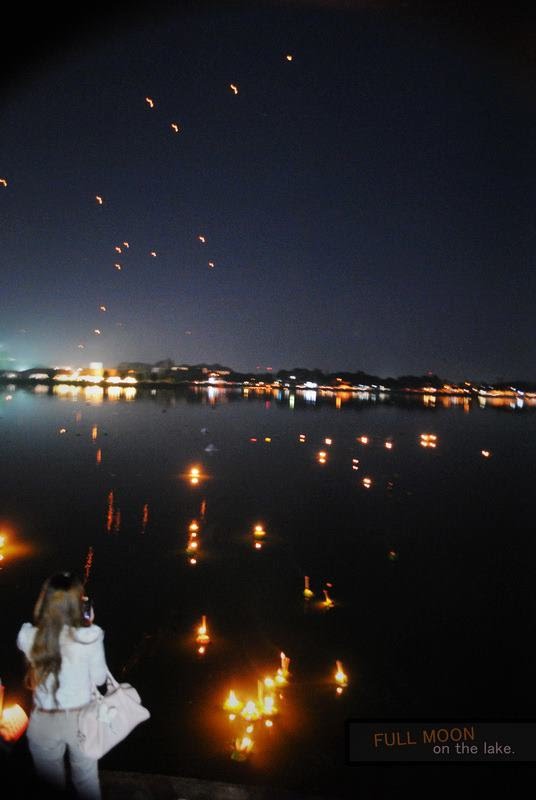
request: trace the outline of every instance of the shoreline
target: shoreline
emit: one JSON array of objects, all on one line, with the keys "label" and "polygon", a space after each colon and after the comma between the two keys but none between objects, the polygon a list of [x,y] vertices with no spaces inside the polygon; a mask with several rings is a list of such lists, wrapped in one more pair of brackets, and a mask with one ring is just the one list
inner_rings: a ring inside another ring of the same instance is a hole
[{"label": "shoreline", "polygon": [[457,397],[468,399],[478,397],[517,398],[515,397],[536,398],[536,392],[491,389],[484,390],[473,387],[464,390],[451,388],[446,389],[401,387],[340,386],[320,385],[314,388],[298,384],[291,386],[261,381],[257,383],[224,381],[184,381],[178,382],[162,380],[139,380],[135,382],[109,382],[105,379],[94,381],[75,380],[35,379],[0,376],[0,385],[8,385],[25,387],[46,386],[52,389],[56,386],[64,385],[85,388],[94,386],[104,388],[168,389],[166,390],[203,389],[265,391],[314,392],[358,395],[363,394],[397,396],[422,396]]}]

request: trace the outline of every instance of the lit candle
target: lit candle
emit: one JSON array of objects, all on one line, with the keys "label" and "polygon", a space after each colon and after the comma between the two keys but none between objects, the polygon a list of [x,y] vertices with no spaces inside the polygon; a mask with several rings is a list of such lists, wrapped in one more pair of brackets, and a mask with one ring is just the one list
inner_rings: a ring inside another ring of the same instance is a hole
[{"label": "lit candle", "polygon": [[334,605],[334,601],[332,599],[329,595],[327,590],[325,589],[324,588],[323,592],[325,599],[323,603],[326,608],[330,608]]},{"label": "lit candle", "polygon": [[335,681],[340,688],[345,688],[348,683],[348,676],[344,673],[341,662],[337,660],[336,662],[336,666]]},{"label": "lit candle", "polygon": [[262,710],[264,715],[270,716],[274,715],[277,711],[275,704],[274,696],[266,695],[263,700]]},{"label": "lit candle", "polygon": [[245,736],[236,738],[235,745],[231,758],[241,761],[246,759],[251,751],[253,747],[253,741],[250,736]]},{"label": "lit candle", "polygon": [[246,703],[241,712],[241,716],[249,722],[257,720],[261,717],[260,713],[256,703],[252,700],[246,701]]},{"label": "lit candle", "polygon": [[[210,642],[210,638],[207,631],[206,618],[205,614],[202,617],[202,624],[198,627],[197,631],[196,642],[199,644],[204,646]],[[205,652],[203,651],[200,648],[199,652]]]},{"label": "lit candle", "polygon": [[238,698],[233,690],[230,690],[229,694],[224,703],[224,710],[237,713],[243,708],[243,704]]},{"label": "lit candle", "polygon": [[310,588],[309,577],[310,576],[304,576],[305,587],[304,588],[303,594],[306,599],[311,599],[314,595],[314,594]]},{"label": "lit candle", "polygon": [[283,674],[283,675],[287,676],[288,674],[288,670],[290,662],[290,658],[286,656],[284,652],[280,652],[281,666],[281,670]]},{"label": "lit candle", "polygon": [[277,671],[275,678],[275,684],[280,687],[284,686],[287,684],[287,680],[281,668],[280,667]]}]

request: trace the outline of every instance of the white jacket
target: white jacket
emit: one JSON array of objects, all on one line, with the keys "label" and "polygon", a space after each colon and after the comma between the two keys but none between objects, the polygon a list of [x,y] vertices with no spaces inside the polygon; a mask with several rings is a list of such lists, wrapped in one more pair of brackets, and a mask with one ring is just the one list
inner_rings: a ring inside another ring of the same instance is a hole
[{"label": "white jacket", "polygon": [[[53,676],[49,675],[46,681],[34,690],[34,702],[36,707],[44,709],[62,709],[77,708],[90,702],[94,687],[105,683],[108,669],[105,658],[103,642],[105,632],[98,626],[93,624],[87,627],[71,628],[65,625],[60,635],[60,647],[62,662],[59,677],[59,687],[56,695],[57,703],[55,703],[53,693]],[[37,628],[27,621],[22,626],[17,637],[17,645],[28,658],[32,647]]]}]

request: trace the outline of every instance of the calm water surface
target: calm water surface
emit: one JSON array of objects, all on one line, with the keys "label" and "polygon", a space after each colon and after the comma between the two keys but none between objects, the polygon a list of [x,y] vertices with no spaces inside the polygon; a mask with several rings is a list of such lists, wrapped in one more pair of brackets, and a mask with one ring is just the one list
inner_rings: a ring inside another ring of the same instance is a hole
[{"label": "calm water surface", "polygon": [[[58,569],[75,569],[86,576],[98,623],[105,629],[107,658],[114,675],[135,685],[153,716],[102,761],[103,768],[174,774],[353,796],[362,776],[344,764],[344,720],[353,717],[535,718],[533,637],[534,601],[534,486],[536,454],[536,409],[502,400],[496,404],[351,400],[300,396],[159,390],[103,397],[98,393],[0,388],[0,432],[2,444],[1,522],[8,539],[0,572],[2,612],[1,673],[10,699],[30,708],[30,699],[22,684],[23,663],[14,643],[21,622],[28,619],[43,578]],[[283,650],[290,658],[291,677],[272,729],[256,725],[254,754],[244,763],[229,758],[240,724],[229,721],[221,706],[231,687],[243,698],[256,696],[258,679],[274,673]],[[196,653],[195,631],[205,613],[212,640],[204,657]],[[186,549],[191,521],[200,523],[197,564],[190,564]],[[333,680],[337,659],[350,677],[347,689],[338,697]],[[261,549],[254,549],[253,526],[261,522],[266,532]],[[421,433],[436,435],[436,449],[420,446]],[[316,597],[307,602],[302,595],[306,574]],[[325,588],[335,603],[330,610],[319,605]],[[192,465],[203,474],[197,486],[187,479]],[[321,449],[327,454],[324,465],[317,460]]]}]

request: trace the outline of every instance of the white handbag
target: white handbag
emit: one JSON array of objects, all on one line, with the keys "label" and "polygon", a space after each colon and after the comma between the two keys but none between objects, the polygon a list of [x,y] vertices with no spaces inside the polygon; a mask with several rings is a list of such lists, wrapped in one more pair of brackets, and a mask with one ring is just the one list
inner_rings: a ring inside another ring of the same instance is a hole
[{"label": "white handbag", "polygon": [[106,678],[107,692],[104,696],[95,688],[93,700],[78,712],[78,740],[81,751],[86,755],[95,759],[99,759],[127,736],[136,726],[150,717],[150,712],[141,703],[141,699],[136,689],[127,683],[118,683],[109,671]]}]

